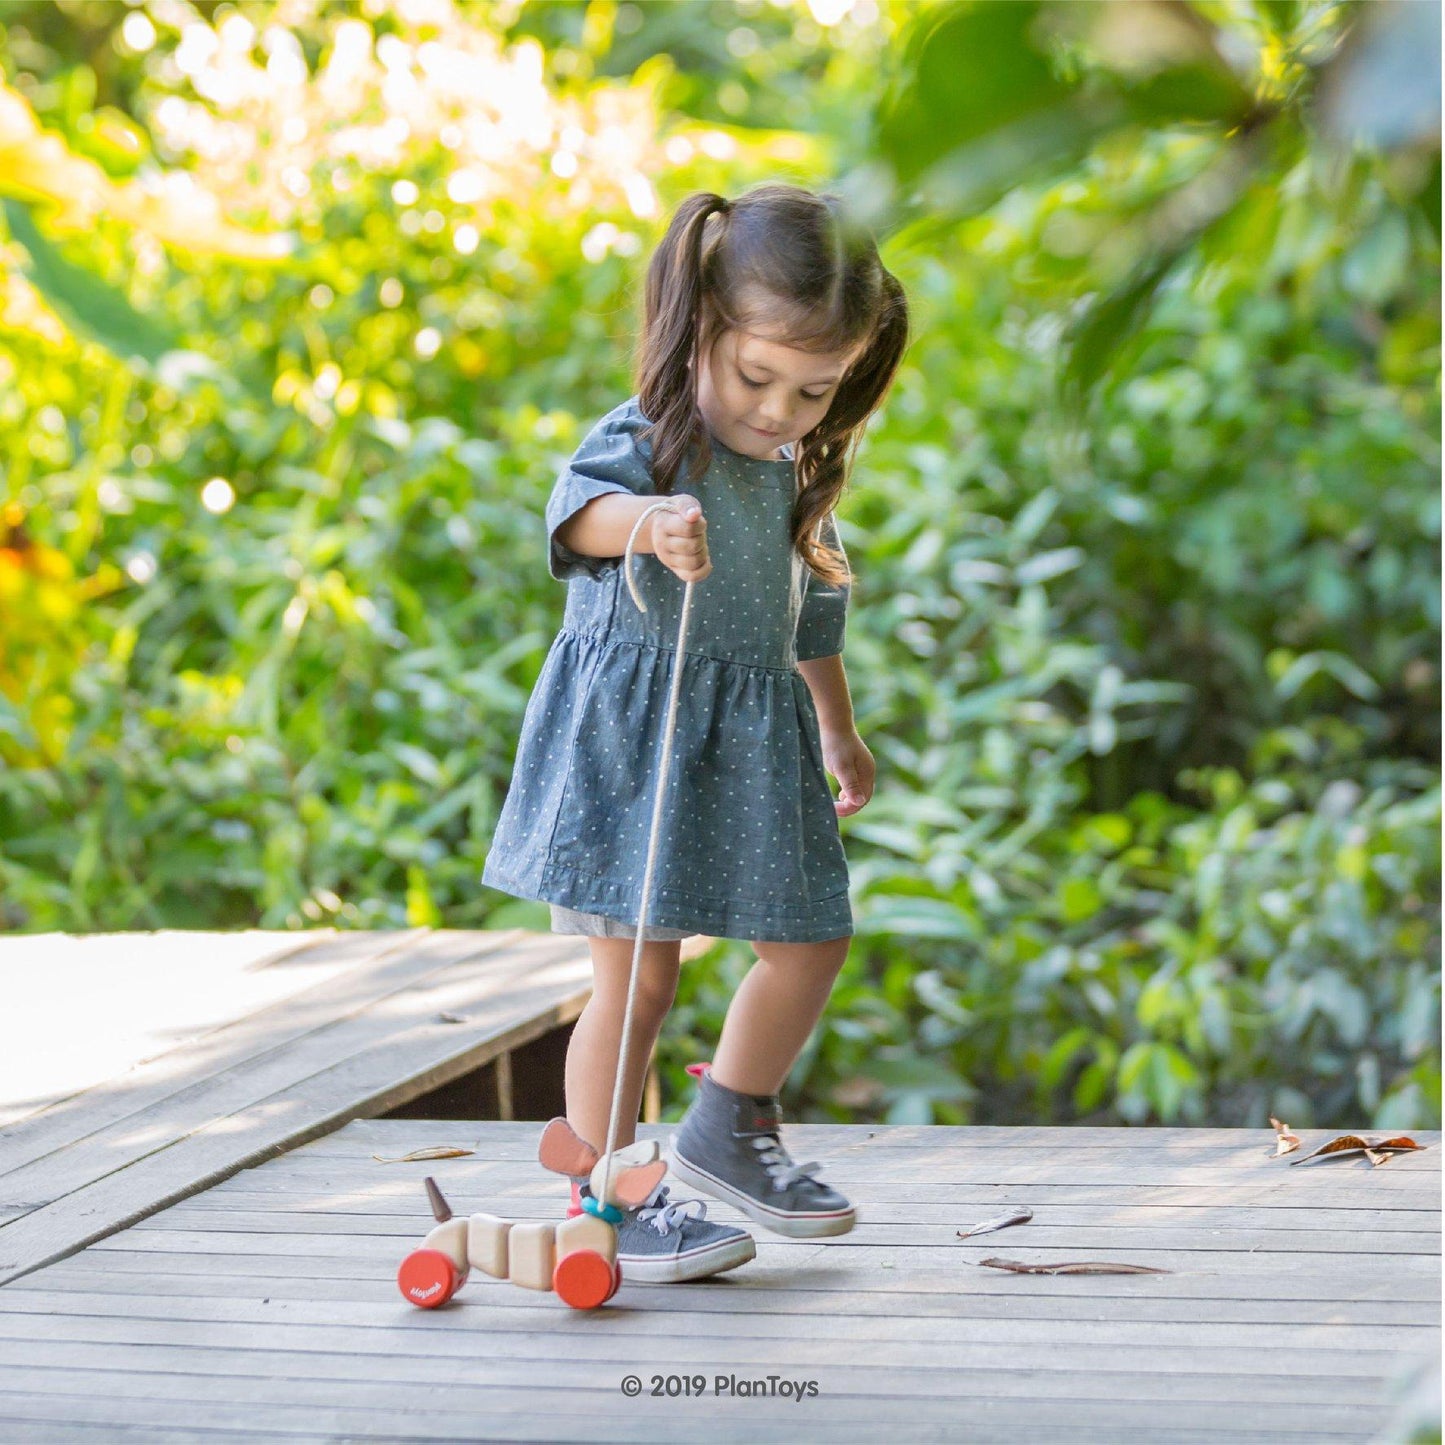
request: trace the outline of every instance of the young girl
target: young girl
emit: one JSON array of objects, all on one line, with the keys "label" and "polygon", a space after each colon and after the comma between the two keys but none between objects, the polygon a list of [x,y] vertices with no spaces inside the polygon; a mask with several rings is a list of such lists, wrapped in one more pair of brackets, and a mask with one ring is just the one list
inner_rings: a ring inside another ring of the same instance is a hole
[{"label": "young girl", "polygon": [[[837,197],[779,183],[755,186],[736,200],[698,193],[680,204],[648,267],[636,394],[596,422],[557,481],[546,508],[551,576],[568,582],[565,614],[526,709],[515,768],[482,877],[490,887],[552,904],[552,930],[589,936],[595,991],[573,1029],[565,1071],[567,1119],[584,1139],[605,1147],[685,582],[696,582],[683,654],[681,689],[624,1075],[619,1145],[633,1141],[648,1061],[677,988],[681,940],[697,933],[750,940],[758,958],[731,1001],[714,1059],[672,1141],[672,1172],[779,1234],[804,1238],[848,1232],[854,1208],[783,1148],[778,1092],[821,1014],[848,950],[853,924],[838,819],[860,810],[873,794],[874,760],[855,730],[841,654],[851,581],[833,518],[860,432],[891,386],[908,338],[907,300],[870,238],[845,221]],[[662,1184],[644,1207],[624,1215],[617,1241],[625,1278],[660,1282],[716,1273],[754,1257],[750,1234],[706,1219],[702,1200],[669,1203]],[[635,521],[662,496],[673,504],[644,523],[634,544],[633,573],[649,610],[638,610],[620,568]],[[575,1180],[571,1212],[580,1212],[584,1180]],[[836,804],[826,774],[841,783]]]}]

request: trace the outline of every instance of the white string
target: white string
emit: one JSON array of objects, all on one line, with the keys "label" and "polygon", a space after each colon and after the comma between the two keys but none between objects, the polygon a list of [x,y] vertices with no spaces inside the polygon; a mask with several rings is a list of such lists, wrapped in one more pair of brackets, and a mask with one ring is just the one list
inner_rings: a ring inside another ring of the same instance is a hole
[{"label": "white string", "polygon": [[[607,1204],[612,1168],[612,1161],[619,1121],[625,1061],[628,1057],[635,994],[646,923],[648,919],[650,894],[682,678],[683,649],[689,621],[694,582],[689,581],[685,584],[669,695],[642,889],[606,1142],[604,1169],[598,1199]],[[623,559],[624,575],[635,604],[644,614],[648,610],[635,581],[632,565],[634,543],[646,518],[661,510],[682,511],[671,500],[651,504],[640,514],[629,536]]]}]

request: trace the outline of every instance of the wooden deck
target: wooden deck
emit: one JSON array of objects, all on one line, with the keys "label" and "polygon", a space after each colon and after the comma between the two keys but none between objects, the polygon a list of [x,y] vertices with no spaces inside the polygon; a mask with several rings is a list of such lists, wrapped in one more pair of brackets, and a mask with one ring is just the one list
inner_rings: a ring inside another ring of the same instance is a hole
[{"label": "wooden deck", "polygon": [[512,1117],[509,1061],[516,1050],[574,1020],[591,994],[591,964],[585,941],[518,929],[486,932],[416,929],[384,932],[55,934],[0,937],[0,1284],[23,1276],[250,1165],[358,1118],[380,1115],[490,1064],[499,1117]]},{"label": "wooden deck", "polygon": [[[393,1283],[397,1264],[428,1227],[420,1179],[433,1172],[460,1212],[483,1209],[522,1218],[560,1218],[566,1185],[535,1163],[538,1124],[361,1120],[240,1173],[0,1289],[0,1438],[5,1441],[436,1440],[716,1441],[1309,1442],[1401,1439],[1408,1398],[1431,1389],[1409,1373],[1440,1355],[1440,1136],[1376,1169],[1354,1158],[1289,1167],[1267,1131],[905,1128],[786,1125],[795,1158],[816,1159],[860,1207],[857,1230],[837,1240],[792,1243],[757,1229],[758,1259],[727,1275],[690,1285],[628,1285],[594,1313],[475,1274],[448,1308],[428,1313],[405,1304]],[[1152,1276],[1021,1277],[978,1266],[989,1255],[1029,1261],[1114,1260],[1169,1270]],[[808,1399],[715,1393],[719,1376],[817,1382]],[[1020,1203],[1034,1209],[1033,1222],[964,1243],[955,1232]],[[416,1165],[374,1160],[445,1142],[476,1148],[472,1156]],[[652,1397],[653,1377],[701,1378],[701,1397]],[[622,1394],[626,1375],[642,1380],[639,1399]],[[710,1217],[741,1220],[716,1202]],[[668,1125],[639,1130],[665,1142]]]}]

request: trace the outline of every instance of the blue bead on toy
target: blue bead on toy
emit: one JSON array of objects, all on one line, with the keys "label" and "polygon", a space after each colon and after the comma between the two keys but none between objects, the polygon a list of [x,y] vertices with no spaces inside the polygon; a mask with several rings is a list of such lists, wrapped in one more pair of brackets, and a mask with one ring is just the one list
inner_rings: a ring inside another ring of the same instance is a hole
[{"label": "blue bead on toy", "polygon": [[604,1203],[589,1195],[583,1197],[581,1201],[584,1210],[615,1225],[619,1224],[623,1217],[621,1211],[614,1206]]}]

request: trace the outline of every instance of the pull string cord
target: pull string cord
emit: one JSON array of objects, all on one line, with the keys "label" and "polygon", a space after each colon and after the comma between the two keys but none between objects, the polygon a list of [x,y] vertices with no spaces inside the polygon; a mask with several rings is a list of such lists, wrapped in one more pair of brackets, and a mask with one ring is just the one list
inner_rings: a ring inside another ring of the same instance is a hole
[{"label": "pull string cord", "polygon": [[[624,1068],[630,1042],[635,994],[649,903],[666,786],[671,759],[676,716],[681,689],[683,649],[689,623],[694,583],[687,581],[684,591],[669,695],[637,925],[605,1149],[605,1161],[599,1200],[607,1203],[620,1113]],[[681,514],[681,508],[669,500],[652,504],[640,514],[630,534],[623,557],[624,574],[634,603],[643,614],[649,611],[635,581],[632,564],[634,544],[645,521],[654,513],[665,509]]]}]

